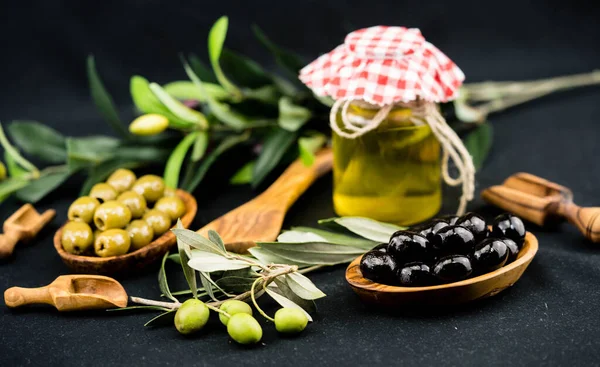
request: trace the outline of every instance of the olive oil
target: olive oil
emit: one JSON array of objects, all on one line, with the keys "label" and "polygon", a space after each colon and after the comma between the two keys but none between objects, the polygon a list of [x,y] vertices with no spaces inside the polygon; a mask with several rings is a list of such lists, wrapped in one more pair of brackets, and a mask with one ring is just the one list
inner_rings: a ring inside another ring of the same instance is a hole
[{"label": "olive oil", "polygon": [[[441,204],[441,178],[440,145],[427,124],[416,125],[409,120],[410,110],[404,108],[392,110],[387,119],[376,129],[354,139],[346,139],[333,133],[334,166],[334,190],[333,199],[335,212],[341,216],[362,216],[402,225],[408,225],[420,222],[433,216],[439,211]],[[351,105],[348,116],[352,118],[370,118],[377,112]]]}]

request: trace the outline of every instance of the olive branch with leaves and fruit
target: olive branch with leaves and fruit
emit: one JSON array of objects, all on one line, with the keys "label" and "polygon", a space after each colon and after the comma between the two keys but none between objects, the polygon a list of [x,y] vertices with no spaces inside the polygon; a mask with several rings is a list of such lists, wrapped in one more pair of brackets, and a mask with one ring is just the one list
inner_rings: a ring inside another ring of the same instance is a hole
[{"label": "olive branch with leaves and fruit", "polygon": [[[138,75],[131,77],[130,88],[132,100],[142,120],[126,128],[111,96],[103,85],[92,56],[86,61],[91,96],[100,113],[118,136],[68,137],[42,123],[31,121],[14,121],[7,126],[7,137],[0,123],[0,143],[3,147],[6,168],[0,164],[0,201],[12,195],[23,201],[35,203],[61,185],[73,175],[83,173],[86,179],[80,193],[86,194],[94,184],[102,181],[117,168],[135,168],[155,164],[164,165],[164,179],[169,186],[193,192],[203,180],[211,166],[226,152],[245,150],[249,158],[231,178],[231,183],[257,186],[277,167],[299,157],[308,165],[314,160],[314,153],[327,142],[329,131],[326,121],[331,100],[313,95],[297,78],[298,72],[307,62],[296,55],[277,46],[257,27],[252,27],[256,38],[274,58],[285,77],[266,70],[256,62],[224,47],[228,26],[228,17],[220,17],[208,33],[208,51],[209,67],[193,54],[181,58],[188,79],[160,85]],[[492,145],[492,126],[486,122],[488,115],[556,91],[600,83],[600,70],[591,73],[521,82],[483,82],[463,85],[458,99],[452,103],[442,105],[442,111],[452,126],[464,136],[465,145],[473,157],[476,168],[480,168]],[[24,156],[32,157],[50,166],[40,169]]]},{"label": "olive branch with leaves and fruit", "polygon": [[[249,254],[241,255],[228,251],[219,235],[214,231],[208,231],[208,239],[193,231],[182,228],[180,222],[172,231],[176,234],[178,252],[174,254],[167,253],[163,258],[158,277],[159,287],[165,300],[155,300],[130,296],[133,305],[115,311],[140,310],[161,311],[162,313],[148,321],[145,326],[172,325],[178,309],[185,307],[178,297],[192,298],[203,302],[203,306],[216,312],[226,319],[233,317],[223,306],[232,301],[250,302],[264,318],[275,323],[278,330],[285,329],[278,322],[278,313],[272,318],[259,306],[258,299],[266,294],[286,310],[292,309],[300,311],[307,321],[313,321],[310,313],[315,311],[315,301],[326,295],[303,274],[328,266],[347,263],[385,241],[395,232],[406,228],[359,217],[341,217],[318,221],[323,228],[296,227],[282,233],[275,242],[262,242],[249,249]],[[165,270],[168,260],[180,264],[187,283],[187,289],[172,292]]]}]

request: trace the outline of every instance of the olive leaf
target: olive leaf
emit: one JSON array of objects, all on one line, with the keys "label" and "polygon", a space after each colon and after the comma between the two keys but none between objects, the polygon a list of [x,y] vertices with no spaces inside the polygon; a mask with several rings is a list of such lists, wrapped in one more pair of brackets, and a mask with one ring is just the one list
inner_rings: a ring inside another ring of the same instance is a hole
[{"label": "olive leaf", "polygon": [[312,300],[320,298],[327,296],[313,284],[308,278],[298,272],[288,273],[285,277],[286,282],[292,291],[300,297],[307,300]]},{"label": "olive leaf", "polygon": [[52,163],[61,163],[65,162],[67,155],[66,144],[66,140],[64,136],[55,130],[47,126],[35,121],[17,121],[12,122],[7,129],[8,133],[15,144],[24,152],[44,161]]},{"label": "olive leaf", "polygon": [[340,245],[319,242],[297,243],[261,242],[257,243],[261,248],[281,257],[292,261],[314,265],[331,265],[349,262],[359,255],[365,253],[364,249],[356,248]]},{"label": "olive leaf", "polygon": [[478,171],[482,166],[491,149],[493,138],[493,129],[490,123],[486,122],[479,126],[468,135],[467,135],[464,141],[465,146],[472,157],[474,166]]},{"label": "olive leaf", "polygon": [[168,298],[176,302],[177,302],[177,299],[171,294],[168,283],[166,275],[165,268],[166,261],[168,258],[169,254],[167,251],[163,257],[161,264],[161,265],[158,276],[159,287],[162,293]]},{"label": "olive leaf", "polygon": [[397,231],[406,229],[406,227],[402,227],[391,224],[376,221],[368,218],[358,217],[341,217],[339,218],[335,218],[319,220],[318,224],[335,224],[345,228],[354,233],[362,237],[381,243],[387,243],[392,234]]},{"label": "olive leaf", "polygon": [[74,173],[64,166],[64,168],[41,176],[37,179],[33,180],[26,186],[20,189],[16,192],[16,196],[22,201],[30,203],[36,203],[63,183]]},{"label": "olive leaf", "polygon": [[[168,259],[174,262],[179,265],[181,265],[181,258],[179,254],[180,253],[176,253],[168,256]],[[175,292],[172,292],[173,295],[175,295]]]},{"label": "olive leaf", "polygon": [[203,158],[206,152],[208,145],[209,141],[209,137],[207,131],[199,131],[195,140],[191,157],[192,162],[196,162]]},{"label": "olive leaf", "polygon": [[244,269],[234,270],[225,271],[221,277],[214,282],[223,289],[229,292],[240,294],[247,291],[251,289],[252,284],[258,275],[253,271],[249,267]]},{"label": "olive leaf", "polygon": [[14,160],[13,156],[9,154],[5,151],[4,154],[4,158],[9,176],[13,178],[21,178],[29,175],[29,171],[28,171],[23,168]]},{"label": "olive leaf", "polygon": [[172,326],[174,321],[176,310],[174,309],[175,310],[170,310],[159,315],[153,318],[144,324],[145,327],[166,326]]},{"label": "olive leaf", "polygon": [[[259,64],[247,57],[225,48],[222,52],[220,62],[222,67],[233,80],[248,88],[253,89],[263,87],[272,83],[272,80],[270,76]],[[244,95],[246,95],[246,91],[244,91]]]},{"label": "olive leaf", "polygon": [[302,137],[298,139],[299,155],[301,160],[305,166],[310,166],[314,163],[315,159],[315,154],[327,141],[326,135],[319,133],[314,133],[310,136]]},{"label": "olive leaf", "polygon": [[210,277],[210,274],[203,272],[199,272],[201,282],[202,286],[206,291],[208,295],[212,300],[216,301],[218,300],[215,295],[214,293],[212,281]]},{"label": "olive leaf", "polygon": [[72,138],[74,137],[67,138],[66,142],[67,150],[67,162],[71,170],[97,165],[114,157],[116,151],[120,144],[119,140],[115,138],[106,136],[89,136],[91,137]]},{"label": "olive leaf", "polygon": [[[191,250],[189,245],[182,241],[178,237],[177,244],[179,257],[179,261],[181,265],[186,280],[194,298],[198,298],[197,281],[196,274],[193,268],[188,266],[188,262],[191,257]],[[180,219],[179,218],[175,227],[179,229],[184,229]]]},{"label": "olive leaf", "polygon": [[206,92],[200,79],[194,72],[185,60],[182,60],[186,73],[206,100],[211,112],[222,122],[231,127],[237,130],[241,130],[246,126],[248,122],[246,117],[232,110],[229,105],[219,102],[213,98]]},{"label": "olive leaf", "polygon": [[317,242],[329,242],[323,237],[315,233],[311,232],[307,232],[297,231],[292,230],[290,231],[285,231],[280,234],[277,238],[277,242],[284,243],[296,243]]},{"label": "olive leaf", "polygon": [[[202,102],[206,102],[206,95],[200,92],[196,86],[190,81],[174,81],[163,86],[164,91],[170,95],[180,100],[196,100]],[[207,83],[205,80],[202,85],[208,95],[217,100],[225,100],[231,97],[229,93],[218,84]]]},{"label": "olive leaf", "polygon": [[206,129],[209,126],[203,114],[199,112],[187,107],[167,93],[161,86],[155,83],[150,83],[149,87],[154,94],[168,109],[173,115],[186,122],[186,124],[177,123],[176,127],[179,128],[188,129],[198,127],[202,129]]},{"label": "olive leaf", "polygon": [[186,127],[190,124],[173,114],[154,94],[150,88],[150,84],[148,80],[140,76],[132,76],[130,83],[130,93],[137,109],[146,114],[159,114],[164,116],[168,119],[171,126],[182,126]]},{"label": "olive leaf", "polygon": [[279,106],[279,115],[278,120],[279,126],[286,130],[291,131],[296,131],[306,123],[312,116],[312,112],[308,109],[301,106],[295,105],[290,97],[284,96],[279,99],[278,108]]},{"label": "olive leaf", "polygon": [[270,287],[266,287],[265,289],[267,294],[283,307],[295,308],[301,310],[307,317],[309,321],[313,321],[311,316],[300,306],[284,296],[276,292]]},{"label": "olive leaf", "polygon": [[21,178],[8,178],[0,182],[0,202],[4,201],[10,195],[29,184],[29,181]]},{"label": "olive leaf", "polygon": [[179,183],[180,171],[187,153],[199,135],[199,132],[192,132],[183,138],[172,152],[166,164],[163,176],[166,186],[173,188],[177,188]]},{"label": "olive leaf", "polygon": [[256,188],[278,164],[281,160],[286,152],[295,140],[297,135],[296,133],[279,128],[277,128],[265,138],[262,150],[258,158],[254,167],[252,186]]},{"label": "olive leaf", "polygon": [[90,55],[87,61],[87,74],[92,98],[100,113],[114,130],[115,132],[124,138],[131,138],[129,133],[122,123],[119,117],[112,98],[105,88],[100,78],[96,69],[94,56]]},{"label": "olive leaf", "polygon": [[221,249],[223,253],[227,253],[227,251],[224,243],[222,239],[217,232],[212,229],[208,231],[208,236],[209,240],[215,244]]},{"label": "olive leaf", "polygon": [[277,88],[273,85],[267,85],[256,89],[246,90],[245,89],[244,94],[246,98],[258,101],[263,102],[270,105],[277,105],[280,97],[280,94]]},{"label": "olive leaf", "polygon": [[157,306],[145,305],[141,305],[143,306],[131,306],[119,308],[107,309],[106,311],[110,312],[119,311],[143,310],[162,311],[171,311],[171,309],[165,307]]},{"label": "olive leaf", "polygon": [[[290,232],[295,234],[300,233],[311,233],[319,236],[325,242],[361,248],[368,250],[376,246],[379,242],[360,237],[353,235],[348,235],[315,228],[303,227],[292,227],[291,231],[283,232],[280,236]],[[290,234],[288,238],[291,242],[302,242],[304,241],[299,241]],[[282,241],[278,238],[278,242],[289,242],[287,241]]]},{"label": "olive leaf", "polygon": [[259,247],[253,247],[248,249],[251,255],[255,258],[261,263],[265,265],[276,264],[281,264],[296,265],[300,267],[307,267],[311,265],[310,263],[299,262],[288,259],[277,255],[263,248]]},{"label": "olive leaf", "polygon": [[188,261],[188,265],[193,269],[204,272],[210,272],[228,270],[233,270],[246,268],[250,266],[247,262],[235,259],[229,259],[221,255],[213,253],[200,251],[192,251],[192,258]]},{"label": "olive leaf", "polygon": [[238,185],[247,184],[251,183],[253,175],[254,166],[256,162],[254,160],[249,162],[248,162],[243,166],[231,177],[230,182],[231,184]]},{"label": "olive leaf", "polygon": [[[203,236],[196,232],[192,231],[188,229],[180,228],[175,228],[171,230],[176,236],[178,241],[181,241],[183,245],[189,246],[198,250],[202,252],[206,252],[219,255],[224,255],[223,251],[215,244]],[[193,257],[194,250],[192,250],[192,257]]]},{"label": "olive leaf", "polygon": [[316,312],[316,304],[314,300],[307,300],[300,297],[295,293],[291,289],[287,283],[285,275],[274,278],[274,283],[271,283],[269,288],[275,292],[287,298],[299,306],[303,309],[308,313]]},{"label": "olive leaf", "polygon": [[211,166],[219,156],[235,146],[247,140],[250,136],[249,132],[239,135],[229,136],[222,141],[215,149],[202,160],[188,165],[182,186],[187,192],[193,192],[200,183]]},{"label": "olive leaf", "polygon": [[22,156],[19,152],[10,142],[7,138],[5,134],[1,122],[0,124],[0,145],[3,147],[6,154],[10,155],[13,160],[20,166],[28,171],[33,172],[38,172],[38,168]]},{"label": "olive leaf", "polygon": [[257,25],[253,25],[252,29],[257,38],[274,56],[277,64],[289,73],[292,78],[296,79],[300,70],[307,64],[296,55],[275,45]]},{"label": "olive leaf", "polygon": [[215,76],[213,71],[206,65],[202,62],[198,56],[191,54],[189,57],[189,62],[191,67],[194,72],[199,78],[208,83],[219,83]]},{"label": "olive leaf", "polygon": [[234,96],[241,96],[241,93],[238,87],[228,80],[224,74],[219,63],[228,28],[228,17],[223,16],[217,20],[209,32],[208,39],[208,53],[212,68],[217,79],[222,86]]}]

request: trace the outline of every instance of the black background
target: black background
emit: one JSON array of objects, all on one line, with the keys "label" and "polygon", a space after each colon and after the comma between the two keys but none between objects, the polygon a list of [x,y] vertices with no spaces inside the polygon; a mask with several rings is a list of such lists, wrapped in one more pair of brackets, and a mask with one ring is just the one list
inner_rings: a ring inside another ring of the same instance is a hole
[{"label": "black background", "polygon": [[[131,103],[128,93],[129,77],[137,73],[159,83],[185,78],[177,53],[194,52],[205,57],[207,31],[220,14],[231,16],[227,46],[274,68],[271,58],[254,39],[249,26],[255,22],[277,43],[301,54],[309,61],[341,43],[345,34],[357,28],[379,24],[420,27],[425,37],[450,56],[466,72],[467,81],[529,79],[589,71],[600,66],[600,7],[596,1],[356,1],[157,1],[1,1],[0,9],[0,120],[27,119],[40,120],[68,135],[110,134],[90,101],[85,76],[85,57],[92,52],[105,83],[125,116],[131,116]],[[232,344],[217,323],[196,338],[183,338],[172,328],[146,330],[142,325],[152,314],[61,314],[41,306],[19,311],[0,309],[0,360],[2,365],[141,365],[294,364],[343,365],[390,364],[497,365],[512,364],[599,365],[600,249],[588,243],[568,224],[552,230],[528,226],[539,239],[540,251],[518,284],[493,298],[456,309],[425,310],[392,314],[366,309],[345,283],[342,266],[312,275],[312,279],[329,297],[319,301],[317,318],[298,339],[281,339],[270,325],[264,325],[263,345],[248,349]],[[552,96],[492,117],[496,135],[492,154],[477,177],[477,189],[495,184],[516,171],[529,171],[572,188],[577,202],[586,206],[600,205],[597,194],[600,175],[596,162],[600,152],[600,88],[589,88]],[[38,204],[40,209],[57,208],[56,222],[33,245],[17,247],[15,258],[0,266],[0,289],[15,285],[32,287],[46,284],[68,271],[52,248],[52,233],[66,217],[66,209],[79,190],[80,180],[75,180]],[[226,188],[223,184],[233,168],[223,161],[211,170],[211,177],[196,191],[200,212],[193,226],[197,228],[256,195],[248,188]],[[318,181],[293,207],[285,225],[315,225],[317,219],[332,216],[330,175]],[[159,295],[155,269],[122,281],[129,294],[154,298]],[[477,199],[469,207],[491,217],[499,212]],[[0,207],[2,221],[19,206],[11,200]],[[453,210],[454,192],[446,197],[445,213]]]}]

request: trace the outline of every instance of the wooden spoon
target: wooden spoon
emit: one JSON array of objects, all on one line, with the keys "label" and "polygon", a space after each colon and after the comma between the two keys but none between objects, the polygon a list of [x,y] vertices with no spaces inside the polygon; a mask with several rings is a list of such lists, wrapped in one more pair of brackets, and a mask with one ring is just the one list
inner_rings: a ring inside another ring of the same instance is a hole
[{"label": "wooden spoon", "polygon": [[128,297],[124,289],[120,283],[111,278],[103,276],[81,275],[68,275],[64,276],[60,276],[53,282],[47,286],[38,288],[27,288],[13,287],[6,290],[4,294],[5,304],[9,307],[14,308],[29,304],[47,304],[55,306],[58,311],[74,311],[96,309],[104,309],[127,306]]},{"label": "wooden spoon", "polygon": [[506,179],[502,185],[489,187],[482,192],[482,198],[490,203],[513,213],[541,226],[565,218],[574,225],[592,242],[600,242],[600,207],[580,207],[573,202],[573,195],[570,189],[528,173],[517,173]]},{"label": "wooden spoon", "polygon": [[373,282],[363,277],[360,268],[361,256],[354,260],[348,267],[346,271],[346,279],[353,289],[365,303],[386,307],[412,306],[451,305],[460,304],[493,296],[516,283],[520,278],[534,257],[538,249],[538,242],[535,236],[527,231],[524,244],[515,261],[503,267],[492,272],[475,277],[452,283],[425,287],[409,287],[391,286]]},{"label": "wooden spoon", "polygon": [[206,237],[209,229],[217,231],[223,239],[228,250],[239,253],[246,253],[248,248],[255,246],[255,242],[265,242],[274,241],[280,233],[285,214],[292,205],[305,190],[319,177],[331,170],[333,162],[333,154],[330,148],[324,148],[316,154],[315,161],[311,166],[305,166],[299,159],[292,163],[276,181],[264,192],[252,200],[216,219],[197,231]]},{"label": "wooden spoon", "polygon": [[0,258],[6,258],[11,256],[17,242],[22,241],[27,242],[34,238],[45,225],[53,219],[56,213],[53,209],[48,210],[40,215],[31,204],[25,204],[8,218],[3,225],[4,234],[0,234]]}]

